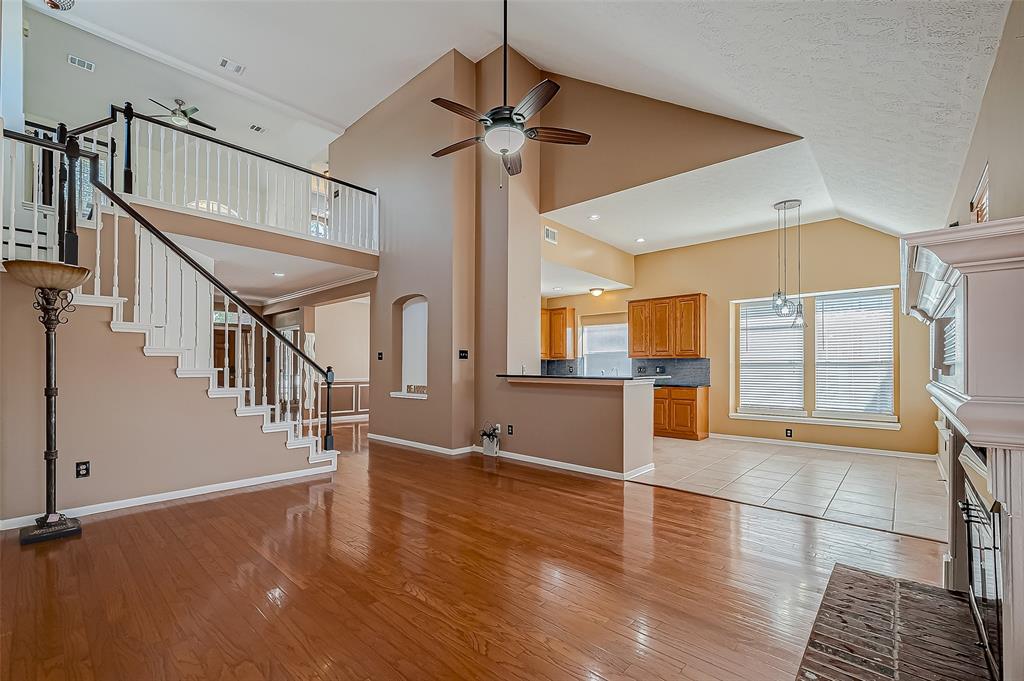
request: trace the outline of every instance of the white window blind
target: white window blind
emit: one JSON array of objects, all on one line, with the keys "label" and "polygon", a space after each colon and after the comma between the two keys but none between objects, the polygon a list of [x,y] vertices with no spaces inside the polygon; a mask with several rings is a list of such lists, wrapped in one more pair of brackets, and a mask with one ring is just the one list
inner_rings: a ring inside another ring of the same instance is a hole
[{"label": "white window blind", "polygon": [[771,413],[804,412],[804,330],[802,326],[793,327],[793,319],[778,317],[773,310],[770,301],[740,302],[740,368],[739,411],[750,413]]},{"label": "white window blind", "polygon": [[815,334],[816,338],[815,381],[815,411],[839,412],[854,417],[874,418],[894,414],[894,327],[893,292],[890,288],[820,296],[815,299]]}]

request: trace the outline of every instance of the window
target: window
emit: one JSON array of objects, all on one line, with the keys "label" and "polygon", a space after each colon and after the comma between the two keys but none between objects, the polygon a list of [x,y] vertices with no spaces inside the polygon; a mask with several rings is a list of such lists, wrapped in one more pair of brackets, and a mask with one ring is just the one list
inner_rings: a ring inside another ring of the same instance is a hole
[{"label": "window", "polygon": [[628,354],[628,328],[626,323],[616,323],[612,324],[584,325],[582,332],[582,357],[583,361],[582,374],[589,376],[613,375],[627,376],[631,375],[631,364]]},{"label": "window", "polygon": [[988,165],[986,164],[974,196],[971,201],[970,208],[972,212],[976,223],[982,223],[989,220],[989,172]]},{"label": "window", "polygon": [[778,317],[773,310],[770,300],[740,303],[739,354],[739,411],[749,413],[804,415],[804,328],[793,325],[792,319]]},{"label": "window", "polygon": [[894,417],[894,306],[892,289],[884,289],[815,296],[815,416],[822,412],[847,418],[873,418]]}]

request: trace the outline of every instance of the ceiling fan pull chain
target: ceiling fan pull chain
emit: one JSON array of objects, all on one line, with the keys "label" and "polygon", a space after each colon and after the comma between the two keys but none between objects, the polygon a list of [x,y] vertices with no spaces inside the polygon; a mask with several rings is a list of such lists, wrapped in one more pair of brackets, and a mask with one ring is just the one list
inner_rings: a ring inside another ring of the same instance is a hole
[{"label": "ceiling fan pull chain", "polygon": [[497,160],[499,172],[499,183],[498,188],[499,190],[503,189],[505,168],[504,165],[504,160],[503,156],[497,156]]}]

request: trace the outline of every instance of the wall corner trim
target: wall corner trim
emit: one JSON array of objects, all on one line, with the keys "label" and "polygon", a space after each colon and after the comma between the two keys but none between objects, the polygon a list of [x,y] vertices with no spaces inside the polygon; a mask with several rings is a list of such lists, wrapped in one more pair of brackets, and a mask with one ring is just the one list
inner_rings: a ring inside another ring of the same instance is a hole
[{"label": "wall corner trim", "polygon": [[[275,482],[329,473],[337,470],[337,461],[335,457],[330,464],[313,468],[308,468],[225,482],[119,500],[99,503],[75,508],[63,509],[59,512],[78,517],[150,504],[202,495],[215,492],[237,489]],[[39,514],[35,514],[0,520],[0,530],[14,529],[31,525]]]}]

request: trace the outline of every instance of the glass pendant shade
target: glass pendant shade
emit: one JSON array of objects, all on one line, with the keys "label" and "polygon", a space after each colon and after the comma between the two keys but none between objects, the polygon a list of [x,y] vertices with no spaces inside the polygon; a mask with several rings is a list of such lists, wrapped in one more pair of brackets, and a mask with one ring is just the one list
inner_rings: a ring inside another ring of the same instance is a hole
[{"label": "glass pendant shade", "polygon": [[786,317],[791,317],[797,312],[797,305],[791,300],[785,297],[777,313],[779,316]]},{"label": "glass pendant shade", "polygon": [[801,327],[806,327],[806,323],[804,315],[804,307],[802,301],[796,304],[792,328]]},{"label": "glass pendant shade", "polygon": [[484,143],[494,153],[503,155],[517,153],[526,140],[524,132],[518,128],[506,125],[491,127],[484,135]]},{"label": "glass pendant shade", "polygon": [[785,296],[781,290],[777,290],[772,297],[772,309],[778,314],[786,300]]}]

